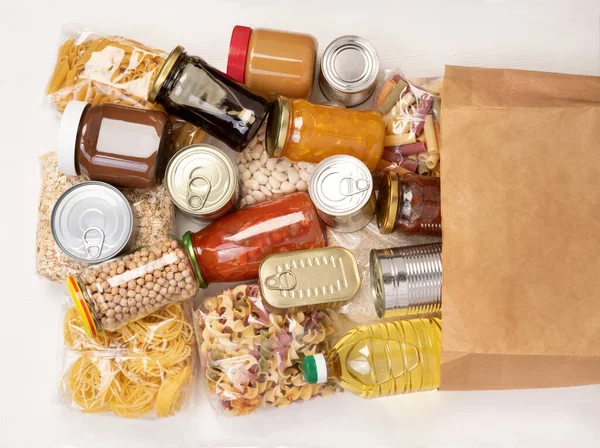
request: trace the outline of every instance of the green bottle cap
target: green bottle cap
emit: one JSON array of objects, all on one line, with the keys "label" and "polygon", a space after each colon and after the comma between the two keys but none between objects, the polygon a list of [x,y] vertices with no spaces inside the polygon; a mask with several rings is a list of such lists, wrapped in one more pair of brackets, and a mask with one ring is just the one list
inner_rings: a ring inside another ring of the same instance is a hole
[{"label": "green bottle cap", "polygon": [[327,366],[325,358],[323,354],[316,354],[314,355],[310,355],[305,357],[302,362],[302,370],[303,376],[306,382],[310,384],[325,383],[327,380]]}]

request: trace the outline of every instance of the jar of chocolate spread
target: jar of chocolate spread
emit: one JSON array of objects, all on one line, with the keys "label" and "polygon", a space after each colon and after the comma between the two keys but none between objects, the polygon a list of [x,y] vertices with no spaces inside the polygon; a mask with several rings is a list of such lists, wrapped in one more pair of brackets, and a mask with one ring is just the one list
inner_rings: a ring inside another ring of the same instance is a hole
[{"label": "jar of chocolate spread", "polygon": [[149,188],[158,185],[162,180],[167,162],[171,141],[172,128],[168,115],[160,111],[147,110],[111,104],[104,104],[93,106],[89,103],[72,100],[65,109],[60,126],[57,154],[59,172],[69,175],[82,175],[92,180],[105,182],[117,186],[131,188]]}]

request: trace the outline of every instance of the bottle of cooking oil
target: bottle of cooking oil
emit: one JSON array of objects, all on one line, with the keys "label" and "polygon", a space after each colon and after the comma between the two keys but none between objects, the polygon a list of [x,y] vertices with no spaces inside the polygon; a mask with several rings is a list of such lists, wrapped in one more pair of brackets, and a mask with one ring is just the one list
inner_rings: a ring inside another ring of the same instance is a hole
[{"label": "bottle of cooking oil", "polygon": [[427,319],[415,319],[360,326],[349,331],[335,345],[326,356],[319,354],[305,357],[302,364],[304,378],[310,384],[327,382],[332,380],[351,392],[366,398],[429,390],[438,388],[440,380],[441,318],[429,318]]}]

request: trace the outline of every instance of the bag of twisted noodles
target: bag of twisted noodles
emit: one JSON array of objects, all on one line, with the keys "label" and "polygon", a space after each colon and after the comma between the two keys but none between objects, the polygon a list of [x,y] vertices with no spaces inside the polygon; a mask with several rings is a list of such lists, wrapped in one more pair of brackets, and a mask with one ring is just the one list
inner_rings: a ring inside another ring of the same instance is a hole
[{"label": "bag of twisted noodles", "polygon": [[309,400],[316,396],[332,394],[334,390],[331,385],[321,384],[310,385],[304,381],[300,368],[304,356],[326,351],[332,335],[336,333],[337,316],[334,311],[299,312],[280,315],[268,313],[261,304],[257,285],[241,285],[213,297],[205,299],[195,313],[199,327],[197,333],[202,369],[210,395],[215,397],[219,408],[232,415],[244,415],[266,406],[284,407],[294,402]]},{"label": "bag of twisted noodles", "polygon": [[441,131],[440,125],[441,111],[441,102],[443,82],[443,78],[421,78],[409,80],[399,70],[391,70],[386,72],[385,80],[378,90],[375,101],[375,108],[383,114],[386,127],[386,135],[384,141],[384,152],[376,171],[391,170],[399,174],[414,172],[424,176],[432,176],[439,177],[440,171],[440,153]]},{"label": "bag of twisted noodles", "polygon": [[191,315],[190,306],[185,304],[173,304],[166,308],[113,332],[106,331],[95,340],[87,336],[75,307],[69,307],[64,319],[63,334],[66,347],[62,380],[62,396],[65,402],[74,408],[87,413],[105,412],[128,418],[136,418],[144,416],[163,417],[173,415],[186,407],[192,396],[195,356],[193,329],[189,322]]},{"label": "bag of twisted noodles", "polygon": [[[70,100],[87,101],[94,105],[109,103],[149,109],[160,109],[160,106],[148,102],[146,98],[151,85],[167,55],[164,51],[149,47],[124,37],[103,35],[90,29],[76,26],[66,26],[63,30],[61,43],[57,52],[55,64],[46,89],[46,94],[50,101],[62,113]],[[206,135],[204,131],[176,118],[172,118],[173,124],[173,152],[191,144],[201,143]]]}]

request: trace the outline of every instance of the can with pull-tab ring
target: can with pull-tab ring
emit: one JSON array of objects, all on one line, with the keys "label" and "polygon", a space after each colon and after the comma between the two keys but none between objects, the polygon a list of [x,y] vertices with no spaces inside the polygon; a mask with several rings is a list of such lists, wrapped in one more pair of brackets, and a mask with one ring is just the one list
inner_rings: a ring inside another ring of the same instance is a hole
[{"label": "can with pull-tab ring", "polygon": [[167,167],[164,181],[166,189],[172,201],[178,209],[187,215],[202,221],[213,221],[223,216],[234,209],[239,196],[239,187],[238,172],[232,160],[222,151],[214,146],[203,144],[198,144],[181,149],[170,161]]},{"label": "can with pull-tab ring", "polygon": [[310,180],[309,191],[310,196],[322,220],[330,227],[339,232],[353,232],[361,229],[369,223],[375,214],[375,197],[373,189],[373,180],[370,172],[366,165],[357,158],[346,155],[335,155],[324,160],[318,164]]},{"label": "can with pull-tab ring", "polygon": [[58,246],[67,256],[84,263],[98,263],[111,259],[130,247],[134,239],[135,229],[133,212],[130,204],[122,193],[114,187],[103,182],[89,181],[73,186],[62,194],[57,201],[53,209],[51,219],[51,231]]}]

